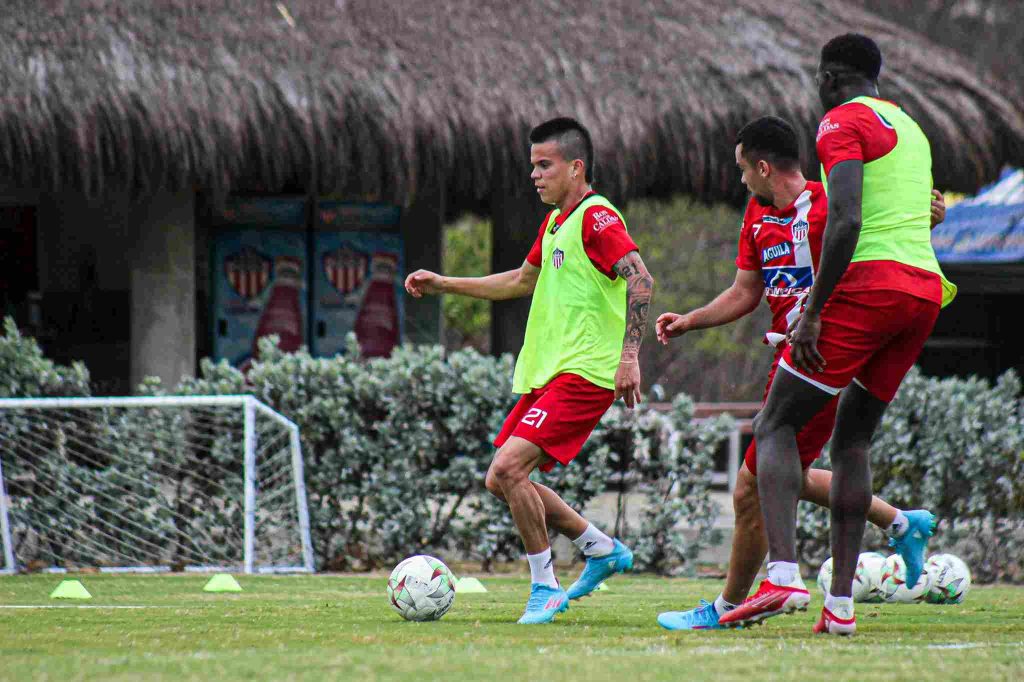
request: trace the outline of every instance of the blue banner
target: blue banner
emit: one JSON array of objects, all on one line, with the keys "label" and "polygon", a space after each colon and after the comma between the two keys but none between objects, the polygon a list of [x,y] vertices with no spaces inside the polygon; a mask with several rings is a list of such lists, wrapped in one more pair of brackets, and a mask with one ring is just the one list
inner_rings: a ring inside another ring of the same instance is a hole
[{"label": "blue banner", "polygon": [[938,260],[942,263],[979,263],[984,262],[1003,263],[1024,261],[1024,170],[1012,169],[1004,172],[997,182],[982,189],[977,196],[955,204],[947,210],[946,220],[932,231],[932,241]]},{"label": "blue banner", "polygon": [[385,356],[400,342],[404,319],[404,253],[402,236],[398,233],[399,208],[388,205],[348,203],[335,201],[321,201],[318,206],[312,258],[313,332],[310,342],[313,355],[330,356],[344,351],[345,336],[351,331],[355,332],[363,354],[370,357]]},{"label": "blue banner", "polygon": [[307,311],[307,243],[305,228],[308,202],[302,198],[259,198],[231,198],[214,220],[215,226],[211,232],[211,248],[213,355],[216,359],[225,358],[245,372],[256,356],[257,339],[270,334],[278,335],[281,349],[294,352],[306,343]]}]

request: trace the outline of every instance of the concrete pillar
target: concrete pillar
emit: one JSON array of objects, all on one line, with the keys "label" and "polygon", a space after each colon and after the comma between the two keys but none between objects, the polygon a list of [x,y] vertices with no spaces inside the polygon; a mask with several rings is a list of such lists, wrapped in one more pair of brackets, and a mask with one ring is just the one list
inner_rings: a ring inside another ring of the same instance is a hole
[{"label": "concrete pillar", "polygon": [[[537,236],[540,224],[548,210],[539,200],[536,193],[526,191],[512,195],[498,194],[491,201],[492,235],[492,274],[519,268],[525,259]],[[491,350],[494,355],[506,353],[518,354],[523,342],[531,299],[525,298],[492,302],[491,341]]]},{"label": "concrete pillar", "polygon": [[[442,272],[443,231],[444,219],[444,194],[439,188],[420,191],[412,205],[401,212],[400,226],[405,248],[405,275],[421,268],[437,272]],[[405,313],[404,342],[416,344],[441,344],[443,323],[442,308],[442,298],[438,296],[428,296],[418,299],[405,295]]]},{"label": "concrete pillar", "polygon": [[196,370],[195,196],[192,191],[176,193],[159,193],[138,210],[136,239],[132,252],[130,282],[131,295],[130,372],[132,387],[137,386],[145,376],[158,376],[166,387],[173,389],[184,375],[193,376]]}]

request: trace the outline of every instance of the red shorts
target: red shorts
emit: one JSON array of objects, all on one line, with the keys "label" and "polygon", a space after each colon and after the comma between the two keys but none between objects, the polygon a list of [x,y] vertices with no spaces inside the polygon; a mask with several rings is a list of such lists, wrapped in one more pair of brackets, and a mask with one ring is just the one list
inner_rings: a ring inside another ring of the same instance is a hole
[{"label": "red shorts", "polygon": [[823,309],[821,332],[816,347],[826,363],[825,371],[806,374],[796,369],[791,356],[791,348],[787,347],[779,363],[785,369],[823,390],[834,395],[854,381],[876,398],[887,403],[892,401],[903,378],[916,361],[935,324],[940,308],[939,304],[904,292],[884,289],[845,291],[837,288]]},{"label": "red shorts", "polygon": [[[837,395],[820,411],[809,421],[797,435],[797,445],[802,468],[807,469],[820,455],[823,448],[831,437],[835,422],[839,399]],[[744,461],[749,471],[756,476],[756,441],[752,440],[744,456]],[[776,355],[769,374],[765,392],[766,399],[777,370],[782,351],[778,351]]]},{"label": "red shorts", "polygon": [[614,400],[614,391],[598,386],[575,374],[560,374],[543,387],[522,396],[508,416],[493,444],[500,449],[511,436],[520,437],[540,447],[551,459],[540,466],[541,471],[551,471],[556,461],[565,466],[574,459],[591,433]]}]

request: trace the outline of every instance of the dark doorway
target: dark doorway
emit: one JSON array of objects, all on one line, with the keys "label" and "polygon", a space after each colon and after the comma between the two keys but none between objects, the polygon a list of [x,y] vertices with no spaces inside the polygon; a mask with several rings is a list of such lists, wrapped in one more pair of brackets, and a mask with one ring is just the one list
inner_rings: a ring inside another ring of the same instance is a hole
[{"label": "dark doorway", "polygon": [[36,210],[35,206],[0,206],[0,316],[12,316],[19,327],[30,332],[35,332],[40,324]]}]

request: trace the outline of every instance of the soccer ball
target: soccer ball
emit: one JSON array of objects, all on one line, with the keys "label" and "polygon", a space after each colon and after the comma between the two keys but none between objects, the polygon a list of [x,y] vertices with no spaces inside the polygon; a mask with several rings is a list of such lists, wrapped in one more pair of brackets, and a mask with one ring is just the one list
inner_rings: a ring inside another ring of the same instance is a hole
[{"label": "soccer ball", "polygon": [[931,586],[926,595],[926,600],[931,603],[961,603],[964,599],[971,586],[971,574],[966,564],[957,556],[950,554],[939,554],[929,557],[925,565],[925,570],[931,577]]},{"label": "soccer ball", "polygon": [[450,609],[455,597],[454,578],[447,566],[436,558],[425,555],[417,555],[405,559],[396,566],[389,577],[387,585],[387,593],[390,604],[404,619],[414,621],[426,621],[439,619]]},{"label": "soccer ball", "polygon": [[931,577],[928,571],[923,571],[915,586],[911,589],[906,586],[906,569],[903,559],[897,553],[884,559],[881,572],[880,589],[883,597],[886,602],[912,603],[922,601],[931,587]]},{"label": "soccer ball", "polygon": [[878,552],[866,552],[860,554],[855,579],[855,590],[858,581],[864,583],[866,592],[864,597],[861,601],[868,603],[875,603],[883,601],[883,596],[881,590],[881,580],[882,570],[886,556]]},{"label": "soccer ball", "polygon": [[[878,587],[880,574],[879,568],[885,557],[877,553],[863,553],[859,556],[852,588],[852,596],[855,602],[862,602],[879,601]],[[817,583],[823,594],[827,594],[830,590],[833,573],[833,564],[831,556],[822,565],[818,573]]]}]

